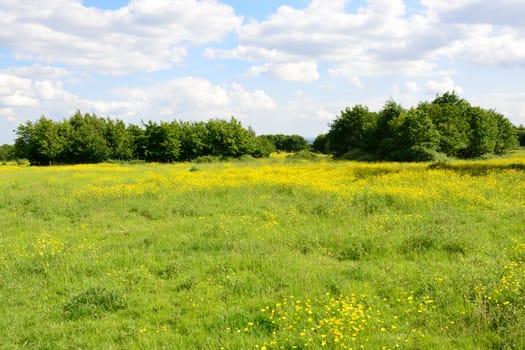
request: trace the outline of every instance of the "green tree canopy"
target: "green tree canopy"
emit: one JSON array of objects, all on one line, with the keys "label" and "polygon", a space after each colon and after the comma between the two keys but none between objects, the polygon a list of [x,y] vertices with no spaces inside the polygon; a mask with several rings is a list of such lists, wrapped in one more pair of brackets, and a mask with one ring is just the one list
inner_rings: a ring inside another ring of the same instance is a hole
[{"label": "green tree canopy", "polygon": [[381,111],[377,113],[370,112],[366,106],[357,105],[352,108],[346,108],[330,125],[330,129],[323,143],[323,149],[337,157],[343,156],[357,159],[394,160],[410,161],[421,160],[428,160],[444,156],[466,158],[480,157],[485,154],[501,154],[512,148],[517,146],[516,128],[502,115],[492,110],[487,110],[471,105],[454,92],[447,92],[430,102],[419,103],[417,107],[406,110],[394,101],[387,101]]}]

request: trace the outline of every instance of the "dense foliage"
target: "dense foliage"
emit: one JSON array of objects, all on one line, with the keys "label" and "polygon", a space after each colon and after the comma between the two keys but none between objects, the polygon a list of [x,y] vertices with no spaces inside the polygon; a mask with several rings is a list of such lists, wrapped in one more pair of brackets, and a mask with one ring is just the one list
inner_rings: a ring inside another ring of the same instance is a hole
[{"label": "dense foliage", "polygon": [[310,147],[305,138],[299,135],[274,134],[257,136],[253,130],[244,127],[233,117],[229,120],[212,119],[206,122],[166,121],[159,122],[149,121],[140,125],[127,125],[121,120],[99,117],[93,114],[83,114],[79,111],[68,119],[57,122],[43,116],[35,122],[28,121],[16,129],[17,138],[14,146],[4,145],[0,150],[0,160],[5,161],[13,158],[26,159],[35,165],[92,163],[114,160],[140,160],[148,162],[164,162],[189,161],[197,159],[238,158],[242,156],[265,157],[274,151],[299,152],[311,149],[316,152],[331,154],[338,158],[366,160],[421,161],[455,158],[475,158],[488,154],[504,154],[508,149],[525,144],[525,129],[515,127],[502,115],[493,110],[486,110],[472,105],[454,93],[447,92],[430,102],[422,102],[418,106],[407,109],[393,101],[387,101],[379,112],[373,112],[363,105],[348,107],[331,123],[328,133],[319,135]]},{"label": "dense foliage", "polygon": [[14,145],[4,144],[0,146],[0,161],[5,162],[5,161],[14,160],[15,158],[15,156]]},{"label": "dense foliage", "polygon": [[273,135],[262,135],[261,138],[267,140],[274,145],[276,151],[285,152],[298,152],[308,150],[310,146],[305,138],[299,135],[293,135],[275,134]]},{"label": "dense foliage", "polygon": [[520,126],[516,128],[518,137],[518,139],[520,146],[525,146],[525,126],[521,125]]},{"label": "dense foliage", "polygon": [[424,161],[448,157],[465,158],[474,158],[489,154],[500,154],[518,145],[515,127],[502,115],[492,110],[487,110],[471,105],[465,100],[460,98],[454,93],[447,92],[430,102],[422,102],[416,107],[406,109],[393,101],[388,101],[380,112],[371,112],[366,106],[358,105],[344,110],[330,126],[328,134],[319,136],[314,143],[314,150],[330,153],[337,157],[354,159],[407,161]]},{"label": "dense foliage", "polygon": [[187,161],[206,156],[234,158],[246,155],[257,157],[266,156],[276,149],[272,143],[268,144],[267,138],[256,137],[254,132],[243,127],[233,116],[229,121],[214,119],[204,122],[191,122],[175,121],[158,123],[151,121],[139,126],[133,124],[128,126],[121,120],[102,118],[92,114],[83,114],[79,111],[70,118],[57,123],[43,116],[35,122],[28,121],[18,127],[14,148],[17,158],[27,158],[32,164],[43,165],[58,163],[95,163],[110,160],[142,160],[150,162],[162,162]]}]

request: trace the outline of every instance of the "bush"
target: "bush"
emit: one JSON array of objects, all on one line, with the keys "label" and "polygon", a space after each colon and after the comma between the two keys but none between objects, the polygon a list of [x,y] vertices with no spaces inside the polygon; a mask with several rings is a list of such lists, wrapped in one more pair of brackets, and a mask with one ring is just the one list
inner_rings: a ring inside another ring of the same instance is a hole
[{"label": "bush", "polygon": [[350,160],[366,162],[375,161],[376,159],[373,155],[359,148],[357,148],[351,150],[347,152],[338,159],[346,160]]},{"label": "bush", "polygon": [[312,152],[308,151],[302,151],[295,153],[291,154],[286,157],[286,161],[304,161],[302,160],[309,161],[317,161],[318,159],[318,155]]},{"label": "bush", "polygon": [[18,166],[28,166],[30,165],[30,161],[24,158],[22,159],[17,159],[17,161],[16,161]]}]

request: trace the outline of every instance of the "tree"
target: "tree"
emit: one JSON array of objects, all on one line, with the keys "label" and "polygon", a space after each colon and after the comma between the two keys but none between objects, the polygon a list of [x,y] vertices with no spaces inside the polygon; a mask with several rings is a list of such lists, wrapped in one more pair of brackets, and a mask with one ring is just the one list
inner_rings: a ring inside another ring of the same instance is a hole
[{"label": "tree", "polygon": [[180,160],[185,161],[189,161],[197,158],[204,155],[206,151],[206,143],[207,133],[206,124],[203,122],[180,122],[181,134]]},{"label": "tree", "polygon": [[376,154],[379,159],[383,159],[392,152],[392,144],[394,135],[391,129],[390,122],[400,116],[405,110],[401,105],[392,100],[388,100],[385,104],[382,109],[378,114],[377,121],[375,128],[371,133],[372,135],[369,145],[370,151]]},{"label": "tree", "polygon": [[432,160],[433,154],[438,149],[440,136],[430,118],[423,110],[412,108],[390,121],[389,125],[394,135],[392,139],[392,151],[389,157],[394,160],[403,161],[425,161]]},{"label": "tree", "polygon": [[458,97],[455,92],[447,92],[442,95],[436,97],[432,103],[420,103],[417,108],[424,110],[429,116],[440,134],[440,140],[439,151],[453,157],[459,156],[467,147],[469,142],[468,133],[470,127],[467,118],[466,113],[470,105],[467,101]]},{"label": "tree", "polygon": [[180,139],[180,128],[176,122],[161,122],[158,124],[150,120],[145,126],[145,132],[144,134],[147,141],[147,147],[145,155],[147,161],[164,162],[172,162],[179,159],[181,142]]},{"label": "tree", "polygon": [[143,129],[137,125],[132,124],[127,127],[127,133],[131,141],[132,159],[139,160],[145,160],[146,158],[147,144],[147,140]]},{"label": "tree", "polygon": [[29,121],[24,124],[19,125],[16,132],[18,136],[15,141],[15,152],[18,158],[27,158],[32,164],[39,165],[48,165],[61,160],[64,155],[66,144],[66,140],[59,123],[53,121],[43,116],[34,123]]},{"label": "tree", "polygon": [[525,126],[521,125],[520,126],[515,128],[518,140],[520,146],[525,146]]},{"label": "tree", "polygon": [[466,149],[462,151],[461,156],[468,158],[474,158],[479,157],[485,154],[493,153],[496,146],[496,140],[498,132],[498,122],[494,116],[494,115],[479,107],[469,107],[466,112],[466,117],[469,123],[469,128],[468,137],[469,141]]},{"label": "tree", "polygon": [[68,133],[68,149],[67,162],[72,163],[97,163],[107,160],[111,154],[111,150],[104,136],[106,128],[106,123],[105,119],[87,113],[83,115],[78,110],[70,119],[64,122],[64,128],[67,135]]},{"label": "tree", "polygon": [[58,161],[62,157],[66,145],[66,141],[59,124],[42,116],[35,125],[34,132],[34,137],[36,145],[36,151],[33,160],[36,164],[45,165]]},{"label": "tree", "polygon": [[4,162],[12,160],[16,159],[15,154],[15,149],[14,145],[4,144],[0,146],[0,161]]},{"label": "tree", "polygon": [[328,139],[327,134],[321,134],[317,136],[313,142],[312,147],[312,151],[320,153],[327,154],[329,153],[328,148],[329,150]]},{"label": "tree", "polygon": [[509,149],[518,147],[519,143],[516,130],[512,123],[501,114],[500,114],[492,110],[488,112],[496,119],[498,125],[498,129],[494,151],[495,154],[502,154]]},{"label": "tree", "polygon": [[260,137],[264,138],[271,142],[275,146],[276,151],[283,152],[297,152],[309,149],[310,146],[307,140],[303,137],[299,135],[271,134],[261,135]]},{"label": "tree", "polygon": [[377,120],[377,115],[369,111],[367,106],[357,105],[351,109],[347,107],[335,121],[330,126],[330,130],[327,135],[331,153],[338,157],[342,156],[351,150],[359,149],[364,150],[368,149],[370,138],[375,128]]},{"label": "tree", "polygon": [[230,121],[215,119],[209,120],[206,124],[206,141],[207,155],[229,157],[238,157],[244,154],[251,154],[254,148],[254,140],[255,136],[247,130],[243,128],[240,122],[233,117],[231,117]]},{"label": "tree", "polygon": [[255,145],[253,153],[251,155],[257,158],[265,157],[269,157],[271,153],[276,152],[276,149],[274,144],[267,138],[263,136],[257,136],[255,139]]},{"label": "tree", "polygon": [[104,137],[110,150],[109,158],[119,160],[129,160],[133,159],[133,136],[126,127],[125,123],[121,120],[116,120],[108,118],[106,120],[106,127],[104,133]]},{"label": "tree", "polygon": [[36,144],[34,138],[34,127],[33,122],[27,120],[26,122],[18,126],[15,132],[17,136],[15,140],[15,154],[16,158],[29,160],[33,158],[36,151]]}]

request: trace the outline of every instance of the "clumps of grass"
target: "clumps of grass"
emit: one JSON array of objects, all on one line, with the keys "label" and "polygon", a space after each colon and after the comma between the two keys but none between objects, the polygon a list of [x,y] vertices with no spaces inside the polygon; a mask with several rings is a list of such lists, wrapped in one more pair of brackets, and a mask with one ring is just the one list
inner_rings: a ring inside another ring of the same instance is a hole
[{"label": "clumps of grass", "polygon": [[491,283],[481,284],[474,287],[473,300],[476,305],[473,312],[472,318],[472,322],[479,326],[484,327],[492,333],[492,336],[488,338],[491,343],[491,348],[512,349],[523,349],[525,346],[525,333],[524,329],[525,321],[525,261],[519,257],[525,252],[525,244],[520,243],[516,243],[514,250],[515,255],[513,260],[503,266],[501,270],[499,279],[492,281]]},{"label": "clumps of grass", "polygon": [[189,278],[185,278],[178,282],[175,286],[175,290],[178,292],[187,290],[191,290],[195,285],[197,282],[194,278],[188,277]]},{"label": "clumps of grass", "polygon": [[153,221],[159,220],[164,218],[166,214],[161,211],[165,209],[158,208],[154,208],[144,207],[142,208],[134,207],[129,210],[130,213],[136,214],[148,220]]},{"label": "clumps of grass", "polygon": [[373,214],[387,210],[391,208],[396,209],[402,209],[403,205],[395,196],[389,194],[379,193],[370,193],[367,191],[363,192],[355,195],[354,200],[353,198],[354,205],[361,207],[365,216],[369,216]]},{"label": "clumps of grass", "polygon": [[289,162],[311,161],[318,161],[318,156],[317,154],[310,151],[303,150],[296,153],[290,154],[286,156],[286,161]]},{"label": "clumps of grass", "polygon": [[461,238],[449,234],[428,232],[430,233],[419,233],[408,237],[401,243],[400,252],[408,256],[422,254],[432,251],[442,251],[452,255],[456,254],[465,255],[467,254],[467,243]]},{"label": "clumps of grass", "polygon": [[442,243],[441,248],[443,250],[449,254],[455,254],[466,255],[467,253],[467,249],[466,244],[462,241],[458,239],[452,239]]},{"label": "clumps of grass", "polygon": [[201,156],[197,157],[194,161],[196,163],[209,163],[220,162],[220,157],[208,155],[209,156]]},{"label": "clumps of grass", "polygon": [[17,163],[18,166],[22,167],[26,167],[31,165],[29,160],[28,160],[24,158],[25,159],[17,159],[16,163]]},{"label": "clumps of grass", "polygon": [[236,310],[226,315],[226,322],[227,326],[226,331],[230,333],[234,332],[238,334],[253,332],[257,332],[257,334],[264,334],[267,336],[278,330],[276,322],[272,320],[271,315],[267,314],[264,310],[256,312],[252,312]]},{"label": "clumps of grass", "polygon": [[412,254],[423,253],[428,251],[437,247],[437,240],[429,235],[425,234],[416,234],[418,235],[411,236],[404,240],[402,244],[400,249],[403,254]]},{"label": "clumps of grass", "polygon": [[176,263],[172,263],[168,264],[158,271],[158,276],[163,279],[169,280],[171,279],[175,279],[181,272],[181,268],[180,264]]},{"label": "clumps of grass", "polygon": [[400,169],[392,167],[379,167],[364,166],[360,167],[356,167],[351,171],[355,177],[359,179],[366,179],[372,177],[377,177],[400,172]]},{"label": "clumps of grass", "polygon": [[101,287],[91,287],[71,297],[67,303],[63,307],[63,311],[65,319],[73,320],[85,317],[99,318],[104,314],[108,312],[112,312],[126,308],[126,301],[123,295],[118,291]]},{"label": "clumps of grass", "polygon": [[336,258],[340,261],[345,261],[349,260],[356,261],[360,260],[364,258],[371,253],[372,249],[372,242],[370,239],[362,238],[355,237],[354,239],[344,244],[339,250],[336,254]]},{"label": "clumps of grass", "polygon": [[426,169],[433,170],[449,170],[457,172],[474,176],[483,176],[495,171],[501,171],[509,169],[520,170],[522,171],[525,170],[525,164],[516,162],[517,163],[506,163],[484,162],[454,163],[443,161],[439,161],[431,164]]}]

